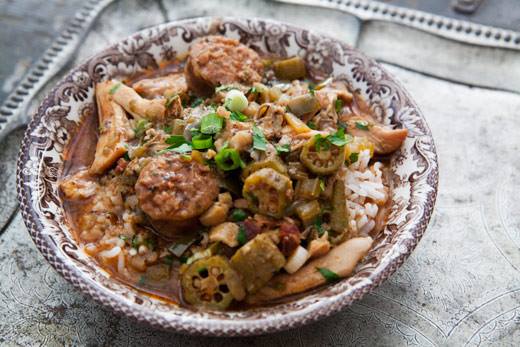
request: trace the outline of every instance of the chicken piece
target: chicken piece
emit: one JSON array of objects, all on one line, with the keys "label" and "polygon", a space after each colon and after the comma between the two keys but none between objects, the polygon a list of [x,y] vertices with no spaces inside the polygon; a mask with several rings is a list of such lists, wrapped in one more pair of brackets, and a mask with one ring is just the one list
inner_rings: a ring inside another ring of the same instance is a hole
[{"label": "chicken piece", "polygon": [[259,109],[257,113],[254,118],[254,120],[256,123],[262,130],[266,138],[270,140],[270,139],[277,138],[281,136],[282,126],[284,120],[285,108],[281,106],[273,104],[262,104]]},{"label": "chicken piece", "polygon": [[310,258],[317,258],[322,256],[326,254],[330,251],[331,245],[329,241],[328,240],[328,234],[326,231],[320,238],[312,240],[309,244],[308,249],[310,256]]},{"label": "chicken piece", "polygon": [[164,119],[167,113],[166,103],[169,101],[166,99],[158,99],[150,100],[142,98],[133,88],[127,86],[120,82],[114,81],[105,82],[109,85],[112,98],[115,102],[121,106],[135,118],[139,119],[144,118],[150,120],[160,120]]},{"label": "chicken piece", "polygon": [[256,82],[260,82],[263,74],[263,65],[258,53],[242,44],[237,40],[220,36],[206,36],[195,41],[190,48],[189,55],[185,69],[186,80],[190,89],[201,95],[212,95],[216,86],[237,83],[247,85],[251,85]]},{"label": "chicken piece", "polygon": [[143,97],[151,99],[164,97],[166,93],[183,97],[187,94],[188,89],[185,78],[183,73],[178,73],[154,78],[140,80],[132,85],[132,88]]},{"label": "chicken piece", "polygon": [[218,195],[218,201],[213,204],[207,211],[203,213],[199,219],[201,223],[205,226],[214,226],[224,222],[226,220],[228,212],[232,205],[232,198],[230,193],[226,192]]},{"label": "chicken piece", "polygon": [[265,303],[286,296],[306,291],[326,283],[326,279],[316,268],[325,268],[335,273],[340,277],[345,277],[351,274],[360,260],[366,255],[371,247],[373,240],[369,237],[364,238],[353,238],[339,245],[330,251],[326,256],[313,260],[293,274],[280,274],[272,278],[267,285],[262,288],[255,293],[248,296],[245,300],[251,304],[256,304]]},{"label": "chicken piece", "polygon": [[209,237],[210,242],[222,242],[230,247],[234,247],[238,246],[237,236],[239,232],[239,227],[237,224],[230,222],[225,222],[214,227],[210,230]]},{"label": "chicken piece", "polygon": [[111,166],[127,151],[126,144],[133,136],[133,131],[131,130],[129,122],[122,107],[113,101],[110,92],[113,84],[110,80],[96,84],[96,99],[97,103],[100,133],[93,162],[89,170],[90,174],[101,174]]},{"label": "chicken piece", "polygon": [[393,129],[376,123],[366,118],[358,117],[349,118],[347,132],[354,136],[365,137],[374,144],[374,151],[378,154],[389,154],[399,149],[406,138],[408,134],[407,129]]},{"label": "chicken piece", "polygon": [[61,180],[60,184],[60,188],[67,199],[77,200],[86,199],[94,195],[98,186],[98,185],[92,178],[88,171],[89,170],[82,170],[78,172]]}]

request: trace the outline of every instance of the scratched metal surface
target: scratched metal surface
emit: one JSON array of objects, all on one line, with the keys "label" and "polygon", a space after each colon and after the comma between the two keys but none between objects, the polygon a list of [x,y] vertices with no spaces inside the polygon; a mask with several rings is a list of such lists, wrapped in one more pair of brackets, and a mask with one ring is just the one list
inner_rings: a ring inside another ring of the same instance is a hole
[{"label": "scratched metal surface", "polygon": [[[429,229],[414,253],[398,272],[374,292],[341,313],[309,326],[281,333],[251,338],[197,338],[156,331],[114,315],[77,292],[46,263],[29,238],[20,216],[16,215],[0,238],[0,345],[119,345],[178,346],[299,345],[312,346],[335,345],[465,345],[514,346],[520,343],[520,168],[518,159],[520,123],[520,94],[477,88],[440,80],[401,68],[385,65],[410,91],[424,112],[435,137],[440,163],[440,180],[438,201]],[[85,41],[77,60],[87,57],[94,51],[140,28],[170,19],[198,14],[212,14],[208,9],[190,8],[187,1],[180,1],[183,6],[174,6],[166,2],[128,0],[112,7],[105,13]],[[5,224],[7,210],[15,205],[14,168],[21,132],[16,132],[0,145],[0,227]],[[303,26],[309,26],[309,18],[316,20],[337,16],[318,29],[338,36],[338,28],[356,28],[338,21],[340,15],[328,11],[299,9],[287,14],[272,8],[259,8],[250,0],[238,14],[271,17],[292,21]],[[353,39],[351,31],[342,37],[348,41]]]}]

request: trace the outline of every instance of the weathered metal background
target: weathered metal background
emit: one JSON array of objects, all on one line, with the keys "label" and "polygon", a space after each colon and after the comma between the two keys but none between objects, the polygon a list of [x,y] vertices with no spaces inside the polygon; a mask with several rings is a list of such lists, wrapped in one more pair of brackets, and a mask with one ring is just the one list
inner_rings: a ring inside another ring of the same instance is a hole
[{"label": "weathered metal background", "polygon": [[[48,265],[32,243],[20,217],[16,213],[0,239],[0,345],[124,345],[173,346],[296,345],[322,346],[327,345],[495,345],[514,346],[520,343],[520,166],[518,159],[520,124],[520,94],[468,86],[434,78],[403,68],[386,65],[389,70],[400,79],[422,108],[432,129],[438,150],[441,171],[437,207],[428,231],[412,256],[394,276],[372,294],[339,314],[309,326],[281,333],[253,338],[222,339],[189,337],[153,330],[112,314],[77,292]],[[117,2],[104,13],[80,49],[76,63],[102,47],[139,29],[168,20],[198,15],[232,15],[270,17],[326,32],[352,43],[358,42],[359,22],[352,17],[329,10],[266,4],[259,1],[228,1],[223,5],[201,1],[151,1],[128,0]],[[46,7],[33,0],[11,1],[0,0],[0,44],[0,78],[6,93],[23,70],[48,44],[67,16],[72,14],[81,1],[49,1]],[[14,166],[22,131],[10,135],[0,146],[0,230],[6,225],[15,206]],[[368,42],[364,45],[376,51],[376,46]],[[58,18],[54,27],[49,23]]]}]

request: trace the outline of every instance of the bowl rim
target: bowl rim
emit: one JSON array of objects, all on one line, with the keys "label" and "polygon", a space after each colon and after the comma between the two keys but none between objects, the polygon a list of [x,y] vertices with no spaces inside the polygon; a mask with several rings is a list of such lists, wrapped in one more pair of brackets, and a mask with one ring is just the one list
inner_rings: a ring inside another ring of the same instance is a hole
[{"label": "bowl rim", "polygon": [[[434,209],[438,188],[438,158],[432,134],[421,110],[408,92],[394,76],[373,59],[368,57],[356,48],[351,47],[338,39],[285,22],[255,17],[217,17],[205,16],[167,22],[140,30],[106,47],[69,70],[54,86],[44,98],[26,129],[17,161],[17,193],[23,220],[33,241],[46,260],[57,272],[77,289],[112,311],[141,323],[145,323],[155,328],[189,334],[211,336],[249,336],[280,331],[302,326],[319,320],[340,311],[376,288],[396,271],[412,252],[422,237],[428,225]],[[210,23],[215,20],[244,21],[254,21],[282,25],[295,31],[311,33],[321,38],[326,38],[339,43],[360,54],[373,64],[378,66],[394,83],[421,119],[427,135],[431,141],[431,151],[435,165],[426,178],[433,189],[429,205],[422,201],[422,205],[427,205],[419,221],[411,231],[414,237],[406,245],[407,249],[385,266],[383,271],[372,273],[369,277],[370,283],[364,284],[348,295],[344,292],[338,294],[335,301],[326,303],[325,307],[316,305],[304,312],[287,312],[284,317],[276,320],[275,326],[267,316],[257,320],[242,319],[237,322],[229,321],[216,321],[210,318],[204,322],[195,318],[185,319],[180,316],[175,319],[166,319],[159,313],[151,312],[143,307],[124,300],[107,290],[101,292],[95,282],[83,277],[79,269],[70,262],[65,262],[52,253],[53,246],[46,237],[38,237],[44,226],[30,203],[30,192],[23,173],[24,165],[30,157],[29,149],[32,143],[30,133],[41,120],[46,110],[54,104],[53,96],[66,79],[96,57],[108,52],[126,40],[131,39],[155,29],[159,30],[176,25],[193,25],[199,22]]]}]

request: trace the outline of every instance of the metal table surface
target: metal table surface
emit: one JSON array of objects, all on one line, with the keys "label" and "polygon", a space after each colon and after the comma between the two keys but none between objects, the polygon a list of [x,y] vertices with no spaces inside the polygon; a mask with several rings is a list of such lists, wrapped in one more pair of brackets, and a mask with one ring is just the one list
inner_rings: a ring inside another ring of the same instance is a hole
[{"label": "metal table surface", "polygon": [[[0,144],[0,293],[0,345],[102,345],[195,346],[204,345],[227,346],[301,345],[310,346],[337,345],[468,345],[511,346],[520,344],[520,188],[520,164],[518,160],[520,123],[520,94],[470,86],[432,77],[390,64],[384,64],[407,88],[421,107],[433,132],[439,155],[440,181],[437,205],[428,230],[414,253],[396,273],[374,292],[340,313],[309,326],[265,336],[232,339],[191,337],[154,330],[113,314],[76,291],[47,264],[32,242],[18,213],[9,213],[15,206],[15,161],[23,130],[16,131]],[[216,14],[270,17],[289,21],[304,26],[321,21],[318,30],[355,42],[347,20],[342,23],[343,14],[327,10],[263,5],[257,1],[228,2],[224,8],[198,1],[152,1],[126,0],[112,5],[101,17],[85,40],[74,63],[78,62],[100,48],[141,28],[179,17]],[[12,1],[0,0],[0,33],[0,75],[5,94],[28,65],[49,42],[80,1],[49,0],[49,6],[33,7],[40,3],[34,0]]]}]

